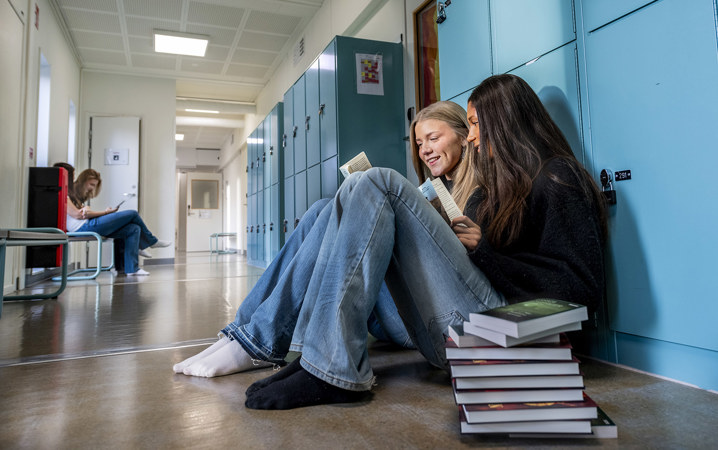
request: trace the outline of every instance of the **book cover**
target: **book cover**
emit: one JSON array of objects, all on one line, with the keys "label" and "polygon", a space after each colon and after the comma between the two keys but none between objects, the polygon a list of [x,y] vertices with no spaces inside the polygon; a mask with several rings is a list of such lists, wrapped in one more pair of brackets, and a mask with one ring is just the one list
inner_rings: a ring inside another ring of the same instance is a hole
[{"label": "book cover", "polygon": [[453,340],[447,339],[445,346],[447,360],[453,360],[467,359],[472,360],[499,360],[503,359],[512,360],[572,360],[571,344],[563,334],[560,342],[552,344],[530,344],[519,346],[505,348],[497,345],[473,347],[458,347]]},{"label": "book cover", "polygon": [[457,389],[454,383],[454,394],[456,403],[466,405],[472,404],[509,403],[542,402],[564,402],[581,401],[583,398],[583,388],[564,388],[542,389]]},{"label": "book cover", "polygon": [[549,433],[551,432],[529,433],[524,433],[510,434],[510,437],[519,438],[582,438],[605,439],[614,439],[618,437],[617,426],[600,407],[597,407],[597,418],[590,420],[591,432],[587,434]]},{"label": "book cover", "polygon": [[510,347],[518,345],[534,343],[551,343],[560,341],[560,332],[576,331],[581,329],[581,322],[576,322],[545,330],[541,332],[528,335],[522,338],[514,338],[501,333],[480,327],[470,322],[464,322],[463,329],[466,336],[476,336],[482,339],[504,347]]},{"label": "book cover", "polygon": [[494,345],[495,343],[474,334],[469,334],[465,333],[463,324],[461,325],[452,325],[448,327],[449,336],[458,347],[466,347],[489,346]]},{"label": "book cover", "polygon": [[574,356],[570,361],[547,361],[513,360],[449,360],[451,377],[503,376],[536,375],[576,375],[580,373],[579,368],[580,361]]},{"label": "book cover", "polygon": [[466,404],[461,405],[468,423],[515,422],[554,420],[589,420],[597,418],[597,404],[584,392],[582,401],[531,402],[514,403]]},{"label": "book cover", "polygon": [[455,377],[454,381],[456,389],[511,389],[534,388],[584,388],[584,381],[582,375],[537,375],[535,376],[506,376],[484,377]]},{"label": "book cover", "polygon": [[360,152],[360,153],[343,165],[339,167],[341,174],[346,178],[352,173],[356,172],[365,171],[373,167],[372,166],[367,157],[364,151]]},{"label": "book cover", "polygon": [[535,334],[548,329],[575,322],[580,322],[588,318],[587,308],[583,305],[552,299],[535,299],[529,301],[517,303],[493,309],[479,313],[470,313],[470,322],[480,327],[495,331],[516,338],[522,338],[531,334]]},{"label": "book cover", "polygon": [[538,433],[542,432],[551,433],[576,434],[589,433],[591,429],[590,421],[586,420],[560,420],[540,421],[518,422],[506,422],[475,424],[466,422],[463,417],[460,417],[460,429],[462,434],[500,434],[523,433]]}]

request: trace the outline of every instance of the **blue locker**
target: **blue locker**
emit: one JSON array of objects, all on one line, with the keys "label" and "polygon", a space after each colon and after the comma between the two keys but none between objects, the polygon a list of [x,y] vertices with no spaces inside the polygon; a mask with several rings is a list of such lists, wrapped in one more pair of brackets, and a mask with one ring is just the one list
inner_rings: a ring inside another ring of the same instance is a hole
[{"label": "blue locker", "polygon": [[284,94],[283,101],[284,105],[283,110],[283,116],[281,121],[283,126],[282,141],[283,169],[285,177],[293,176],[294,172],[294,134],[295,136],[293,115],[294,111],[293,100],[293,88],[291,88]]},{"label": "blue locker", "polygon": [[295,228],[301,218],[308,208],[307,199],[307,171],[301,171],[303,172],[296,173],[294,179],[294,196],[295,200],[294,205],[295,210],[294,213],[294,224]]},{"label": "blue locker", "polygon": [[283,233],[281,233],[282,228],[281,223],[281,213],[282,205],[280,199],[280,184],[276,183],[271,186],[270,191],[270,212],[268,228],[269,244],[267,248],[268,250],[265,255],[265,263],[268,265],[276,256],[281,246]]},{"label": "blue locker", "polygon": [[[473,88],[493,73],[491,46],[491,31],[488,0],[454,0],[446,9],[446,20],[438,25],[440,73],[440,90],[442,100],[453,98],[463,92]],[[452,70],[443,70],[444,67],[452,67]]]},{"label": "blue locker", "polygon": [[305,105],[305,91],[306,79],[303,74],[292,87],[293,95],[293,112],[294,166],[295,172],[306,170],[307,165],[306,144],[306,127],[307,125]]},{"label": "blue locker", "polygon": [[320,133],[319,110],[319,68],[318,59],[305,71],[305,114],[306,146],[307,158],[306,163],[307,167],[315,165],[320,162]]},{"label": "blue locker", "polygon": [[255,159],[256,181],[256,193],[264,189],[264,168],[265,164],[264,157],[263,134],[263,124],[261,121],[253,134],[253,138],[255,150]]},{"label": "blue locker", "polygon": [[574,24],[573,5],[573,0],[503,0],[491,2],[491,19],[493,35],[493,49],[495,64],[494,73],[505,73],[536,58],[568,43],[575,40],[576,36]]},{"label": "blue locker", "polygon": [[[319,107],[321,154],[321,160],[325,161],[337,154],[337,105],[336,82],[336,42],[332,41],[318,58],[319,66]],[[332,184],[335,186],[334,191],[326,190],[331,195],[323,194],[325,196],[331,196],[336,190],[336,179]]]},{"label": "blue locker", "polygon": [[282,232],[284,236],[284,241],[285,243],[295,228],[294,218],[296,218],[294,204],[295,200],[294,189],[295,184],[294,180],[294,176],[293,174],[286,178],[285,179],[283,188],[284,202],[284,217],[282,221]]},{"label": "blue locker", "polygon": [[718,196],[718,186],[714,181],[718,154],[710,149],[715,147],[715,122],[718,116],[718,62],[716,55],[715,3],[711,0],[690,1],[663,0],[589,34],[586,39],[586,61],[593,150],[596,169],[631,170],[632,179],[614,182],[618,203],[612,207],[609,272],[609,306],[611,329],[628,334],[718,351],[718,330],[714,323],[718,313],[718,302],[707,300],[715,298],[715,256],[718,252],[718,240],[712,238],[718,225],[718,210],[705,204]]},{"label": "blue locker", "polygon": [[644,6],[653,0],[583,0],[582,3],[584,27],[587,32],[591,32],[604,25]]},{"label": "blue locker", "polygon": [[270,183],[272,185],[283,182],[282,166],[281,163],[283,159],[281,151],[284,133],[282,127],[282,117],[284,112],[283,103],[278,103],[270,114],[270,127],[272,131],[270,134],[269,157],[271,166]]},{"label": "blue locker", "polygon": [[264,251],[265,243],[264,245],[265,219],[265,213],[264,190],[258,192],[256,196],[257,210],[257,219],[255,223],[256,247],[255,261],[257,265],[261,265],[264,260]]},{"label": "blue locker", "polygon": [[338,157],[336,155],[322,162],[321,177],[321,198],[332,198],[338,189],[338,179],[336,172],[338,165],[337,161]]},{"label": "blue locker", "polygon": [[[322,198],[321,181],[321,164],[316,165],[311,167],[307,170],[307,206],[311,205],[317,201]],[[332,172],[336,173],[335,171]]]},{"label": "blue locker", "polygon": [[271,113],[262,121],[262,137],[261,135],[262,142],[260,146],[263,169],[263,189],[268,189],[272,183],[272,159],[270,154],[271,140],[271,136],[273,131],[271,127]]}]

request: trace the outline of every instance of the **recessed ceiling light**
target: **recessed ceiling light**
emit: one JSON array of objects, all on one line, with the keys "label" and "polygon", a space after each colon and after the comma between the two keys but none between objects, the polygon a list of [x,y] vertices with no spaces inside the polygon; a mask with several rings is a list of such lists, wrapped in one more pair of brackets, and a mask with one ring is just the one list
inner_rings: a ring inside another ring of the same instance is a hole
[{"label": "recessed ceiling light", "polygon": [[213,114],[219,114],[219,111],[214,110],[210,110],[192,109],[185,109],[186,112],[206,113]]},{"label": "recessed ceiling light", "polygon": [[208,43],[208,36],[204,35],[199,35],[156,30],[154,33],[154,46],[155,52],[204,57]]},{"label": "recessed ceiling light", "polygon": [[175,133],[175,140],[178,141],[183,141],[184,139],[184,134],[177,133],[176,135]]}]

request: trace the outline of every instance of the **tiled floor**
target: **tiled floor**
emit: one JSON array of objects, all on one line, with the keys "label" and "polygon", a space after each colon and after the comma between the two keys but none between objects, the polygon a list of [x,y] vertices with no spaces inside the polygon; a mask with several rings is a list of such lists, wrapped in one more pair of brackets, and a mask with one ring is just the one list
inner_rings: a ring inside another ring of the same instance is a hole
[{"label": "tiled floor", "polygon": [[619,440],[535,440],[461,435],[448,375],[431,368],[417,353],[376,344],[371,348],[371,362],[378,379],[372,400],[361,404],[325,406],[285,411],[255,411],[244,408],[244,391],[253,381],[271,374],[271,369],[211,379],[200,379],[173,374],[171,364],[193,355],[215,340],[216,332],[232,319],[242,299],[262,272],[245,264],[241,256],[200,254],[178,257],[174,266],[146,266],[152,276],[135,279],[104,274],[96,281],[72,282],[58,300],[6,303],[0,323],[0,449],[25,448],[269,448],[386,448],[527,447],[594,446],[646,448],[714,448],[713,435],[718,425],[718,395],[584,358],[586,390],[619,425]]}]

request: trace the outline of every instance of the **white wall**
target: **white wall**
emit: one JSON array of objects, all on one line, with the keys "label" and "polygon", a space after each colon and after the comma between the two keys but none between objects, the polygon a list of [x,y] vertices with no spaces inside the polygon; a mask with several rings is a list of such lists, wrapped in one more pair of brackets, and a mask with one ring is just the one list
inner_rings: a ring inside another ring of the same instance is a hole
[{"label": "white wall", "polygon": [[[88,168],[88,143],[89,116],[96,115],[136,116],[141,118],[140,163],[140,205],[139,212],[150,229],[159,239],[175,241],[176,202],[175,197],[176,180],[175,163],[175,80],[101,73],[85,71],[82,77],[82,104],[80,110],[81,130],[80,134],[81,150],[76,162],[77,169]],[[153,250],[153,257],[158,258],[174,258],[174,247],[165,248]]]}]

